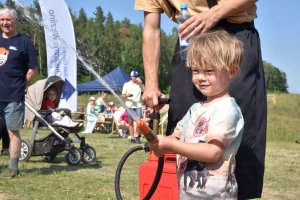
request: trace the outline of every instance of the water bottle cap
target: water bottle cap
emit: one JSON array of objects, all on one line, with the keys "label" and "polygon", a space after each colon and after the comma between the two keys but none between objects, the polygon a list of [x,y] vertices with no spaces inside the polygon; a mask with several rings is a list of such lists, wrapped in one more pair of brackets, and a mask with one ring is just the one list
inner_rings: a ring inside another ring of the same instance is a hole
[{"label": "water bottle cap", "polygon": [[180,3],[180,9],[187,9],[188,8],[187,3]]}]

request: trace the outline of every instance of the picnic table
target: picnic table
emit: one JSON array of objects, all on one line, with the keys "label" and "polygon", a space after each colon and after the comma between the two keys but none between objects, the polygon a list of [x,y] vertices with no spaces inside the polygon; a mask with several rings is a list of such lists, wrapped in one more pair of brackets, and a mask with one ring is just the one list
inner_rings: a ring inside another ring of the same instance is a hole
[{"label": "picnic table", "polygon": [[[99,118],[96,123],[94,130],[96,132],[107,133],[114,134],[116,131],[116,127],[114,119],[112,114],[99,113]],[[85,126],[87,122],[86,117],[86,112],[73,112],[71,113],[72,117],[72,121],[82,123],[83,123]]]}]

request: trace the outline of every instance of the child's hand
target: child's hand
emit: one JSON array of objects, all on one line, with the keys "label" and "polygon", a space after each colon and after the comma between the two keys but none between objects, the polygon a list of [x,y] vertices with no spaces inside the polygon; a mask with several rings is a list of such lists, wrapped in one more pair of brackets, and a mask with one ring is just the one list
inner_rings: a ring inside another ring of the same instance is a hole
[{"label": "child's hand", "polygon": [[166,147],[168,143],[168,138],[165,137],[160,135],[157,135],[157,142],[155,143],[148,143],[149,147],[154,153],[156,156],[161,157],[166,153],[167,153],[166,148]]}]

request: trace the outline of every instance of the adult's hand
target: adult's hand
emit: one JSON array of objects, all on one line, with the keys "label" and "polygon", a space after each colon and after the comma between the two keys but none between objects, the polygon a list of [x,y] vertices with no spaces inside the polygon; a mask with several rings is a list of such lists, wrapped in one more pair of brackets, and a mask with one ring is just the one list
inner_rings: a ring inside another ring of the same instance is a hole
[{"label": "adult's hand", "polygon": [[212,13],[209,9],[208,11],[191,16],[189,19],[182,24],[180,25],[179,30],[180,37],[182,37],[188,40],[195,35],[198,34],[206,32],[213,28],[218,22],[216,19],[215,20]]},{"label": "adult's hand", "polygon": [[143,101],[148,107],[153,108],[154,108],[155,111],[157,111],[161,109],[163,105],[159,105],[159,98],[164,98],[165,96],[164,94],[160,92],[159,88],[148,86],[148,88],[146,84],[142,98]]},{"label": "adult's hand", "polygon": [[222,0],[224,1],[219,1],[217,5],[216,5],[204,12],[193,15],[193,16],[180,26],[179,31],[180,36],[188,40],[194,35],[206,32],[213,28],[219,21],[228,17],[241,11],[244,11],[250,7],[254,5],[257,0]]}]

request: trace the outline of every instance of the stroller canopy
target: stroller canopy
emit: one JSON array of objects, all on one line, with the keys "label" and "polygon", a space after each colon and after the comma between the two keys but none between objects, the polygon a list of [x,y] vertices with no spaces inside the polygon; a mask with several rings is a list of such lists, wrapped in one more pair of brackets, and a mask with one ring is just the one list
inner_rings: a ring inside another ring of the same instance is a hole
[{"label": "stroller canopy", "polygon": [[[63,91],[64,87],[64,82],[60,77],[56,76],[52,76],[45,79],[40,80],[28,87],[27,93],[25,95],[25,100],[33,109],[37,111],[40,110],[44,97],[45,91],[51,86],[55,88],[58,94],[58,97],[60,97]],[[25,119],[31,121],[34,119],[35,115],[26,107],[25,108]]]}]

